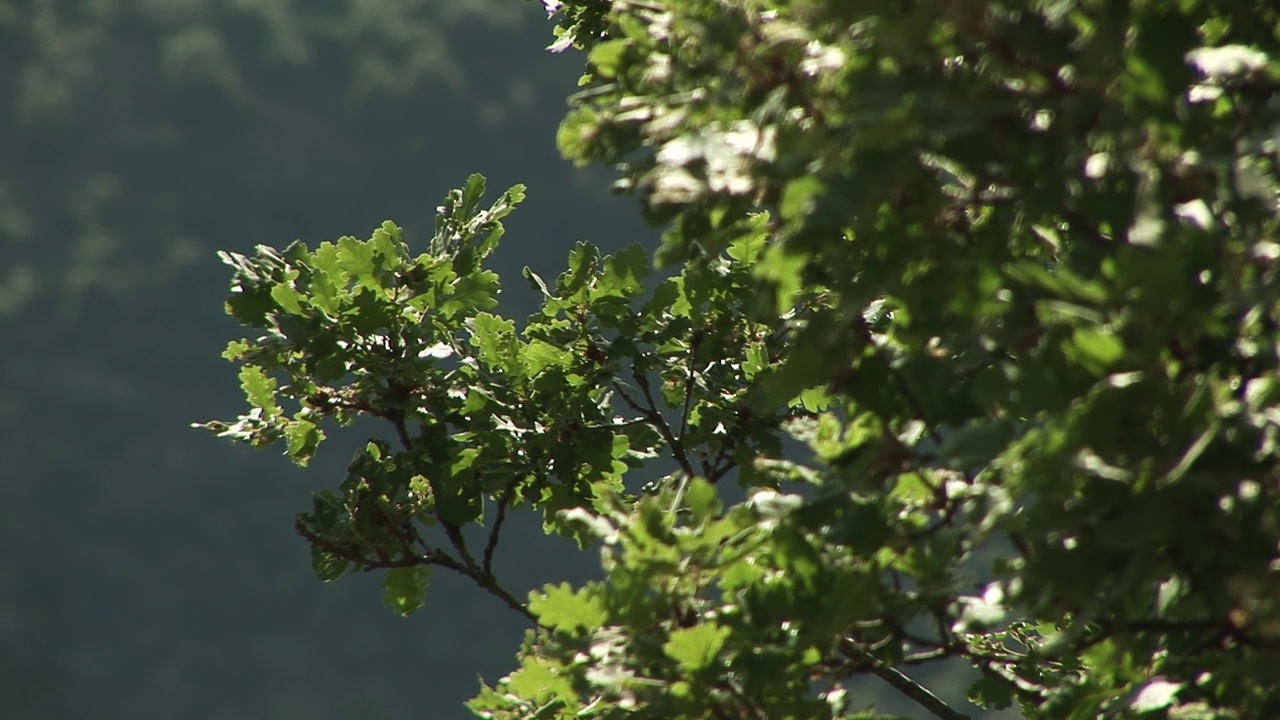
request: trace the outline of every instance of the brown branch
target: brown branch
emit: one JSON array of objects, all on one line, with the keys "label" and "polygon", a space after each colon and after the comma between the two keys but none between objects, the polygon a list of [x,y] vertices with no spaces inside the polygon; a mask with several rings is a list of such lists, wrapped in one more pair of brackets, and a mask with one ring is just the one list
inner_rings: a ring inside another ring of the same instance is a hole
[{"label": "brown branch", "polygon": [[705,333],[700,330],[694,332],[691,342],[687,365],[687,375],[684,390],[684,400],[681,414],[680,427],[677,437],[683,442],[686,434],[688,420],[690,412],[696,375],[695,366],[696,353]]},{"label": "brown branch", "polygon": [[900,671],[886,665],[846,638],[841,641],[840,646],[841,652],[851,659],[866,667],[868,671],[880,678],[942,720],[972,720],[967,716],[957,711],[926,688]]},{"label": "brown branch", "polygon": [[672,451],[673,457],[687,477],[694,478],[697,474],[689,460],[681,440],[674,433],[671,427],[659,410],[647,378],[633,367],[632,375],[649,406],[643,406],[628,394],[616,380],[611,383],[627,405],[634,411],[642,415],[659,433]]},{"label": "brown branch", "polygon": [[363,572],[381,569],[434,566],[443,567],[470,578],[479,586],[511,608],[537,625],[537,619],[527,607],[499,584],[492,575],[482,572],[479,568],[465,564],[442,550],[424,545],[425,551],[421,553],[413,552],[407,548],[404,554],[398,557],[386,557],[371,559],[347,546],[337,544],[311,530],[301,518],[294,523],[295,531],[310,543],[324,552],[357,565]]},{"label": "brown branch", "polygon": [[[479,567],[468,549],[465,539],[458,525],[443,518],[438,518],[450,543],[458,553],[462,561],[469,567],[478,570]],[[413,443],[408,433],[403,410],[398,409],[385,412],[382,416],[392,424],[406,453],[412,453]],[[438,497],[440,493],[434,478],[427,478],[433,494]]]},{"label": "brown branch", "polygon": [[[498,583],[491,571],[492,556],[496,550],[497,536],[505,517],[505,504],[500,507],[499,516],[485,549],[483,568],[470,552],[459,525],[453,522],[437,517],[451,545],[458,554],[457,559],[438,549],[431,548],[419,538],[426,550],[425,554],[419,555],[406,548],[407,562],[397,565],[371,564],[363,558],[354,558],[347,554],[339,554],[339,556],[362,565],[366,568],[425,565],[438,565],[455,571],[470,578],[479,586],[537,625],[537,619],[525,605]],[[406,426],[404,411],[396,409],[382,413],[382,417],[391,422],[406,453],[412,452],[413,443]],[[428,478],[433,494],[440,495],[433,478]],[[311,539],[315,534],[303,535]]]},{"label": "brown branch", "polygon": [[499,538],[516,485],[519,481],[512,482],[503,492],[498,502],[498,508],[494,525],[490,532],[483,554],[483,572],[487,575],[492,576],[492,562]]}]

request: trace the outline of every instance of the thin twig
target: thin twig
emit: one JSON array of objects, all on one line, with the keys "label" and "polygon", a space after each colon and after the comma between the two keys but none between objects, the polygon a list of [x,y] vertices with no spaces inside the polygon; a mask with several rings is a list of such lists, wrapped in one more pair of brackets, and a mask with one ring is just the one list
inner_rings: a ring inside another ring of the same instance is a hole
[{"label": "thin twig", "polygon": [[[468,549],[465,539],[458,525],[443,518],[439,518],[441,524],[450,543],[458,553],[461,561],[471,568],[479,569],[479,567]],[[408,434],[403,411],[398,410],[384,415],[394,426],[401,443],[406,453],[412,453],[412,442]],[[434,478],[427,478],[433,493],[437,498],[441,495]]]},{"label": "thin twig", "polygon": [[580,426],[585,430],[609,430],[645,424],[650,424],[650,419],[642,417],[629,420],[625,420],[603,424],[587,424]]},{"label": "thin twig", "polygon": [[423,553],[406,552],[402,557],[371,560],[351,548],[338,545],[312,531],[301,519],[295,523],[295,529],[298,533],[321,551],[355,564],[365,571],[380,569],[411,567],[440,566],[471,578],[475,583],[535,624],[537,619],[528,608],[498,583],[492,575],[485,574],[476,567],[467,565],[442,550],[427,546]]},{"label": "thin twig", "polygon": [[688,477],[697,476],[684,450],[683,444],[679,438],[675,436],[669,424],[658,409],[647,379],[643,374],[633,368],[632,373],[648,404],[648,407],[643,406],[628,394],[616,380],[611,383],[627,405],[634,411],[641,414],[659,433],[672,451],[673,457]]},{"label": "thin twig", "polygon": [[483,573],[492,576],[492,561],[510,502],[518,481],[511,483],[503,492],[498,503],[498,508],[495,521],[490,533],[483,555]]},{"label": "thin twig", "polygon": [[939,648],[931,651],[924,651],[907,656],[902,659],[902,664],[907,665],[929,662],[947,657],[951,654],[946,648]]},{"label": "thin twig", "polygon": [[696,342],[691,344],[686,371],[687,375],[684,390],[684,400],[681,413],[680,428],[677,436],[683,443],[686,433],[696,375],[694,367],[696,351],[699,343]]},{"label": "thin twig", "polygon": [[470,577],[479,585],[491,594],[501,600],[512,609],[524,616],[534,624],[539,625],[537,617],[531,612],[525,604],[521,602],[502,586],[498,584],[493,575],[481,573],[478,569],[471,568],[466,574]]}]

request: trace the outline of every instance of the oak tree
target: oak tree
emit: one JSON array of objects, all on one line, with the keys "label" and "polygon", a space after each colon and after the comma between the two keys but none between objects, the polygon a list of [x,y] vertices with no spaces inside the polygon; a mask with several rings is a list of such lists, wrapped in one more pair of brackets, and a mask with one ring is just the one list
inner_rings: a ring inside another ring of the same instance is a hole
[{"label": "oak tree", "polygon": [[[572,0],[545,3],[558,21],[554,48],[584,50],[587,67],[557,139],[567,159],[609,166],[662,236],[654,259],[637,245],[607,257],[580,242],[557,277],[524,270],[542,305],[521,324],[496,314],[499,278],[484,265],[525,189],[515,186],[487,204],[479,175],[447,195],[425,248],[389,221],[366,237],[222,256],[235,269],[228,311],[251,332],[228,348],[250,407],[239,419],[204,426],[257,447],[278,444],[303,465],[328,433],[369,415],[385,425],[297,523],[323,580],[370,568],[384,573],[387,605],[404,614],[421,606],[432,571],[458,572],[530,621],[513,673],[482,688],[470,707],[487,718],[838,718],[875,716],[848,683],[862,674],[878,676],[936,718],[963,718],[963,710],[914,679],[913,667],[949,659],[976,669],[969,700],[1039,718],[1253,718],[1280,714],[1280,381],[1280,184],[1280,11],[1266,4],[1203,0],[871,1],[793,0]],[[600,555],[600,580],[517,595],[493,572],[506,518],[513,512],[540,513],[545,529]],[[671,471],[650,485],[627,481],[654,464]]]}]

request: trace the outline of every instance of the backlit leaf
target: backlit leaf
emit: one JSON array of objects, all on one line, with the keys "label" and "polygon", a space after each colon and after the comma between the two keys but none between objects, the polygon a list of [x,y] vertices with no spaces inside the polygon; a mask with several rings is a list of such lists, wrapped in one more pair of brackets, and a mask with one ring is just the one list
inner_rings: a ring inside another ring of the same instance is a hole
[{"label": "backlit leaf", "polygon": [[268,411],[279,410],[275,398],[275,391],[278,384],[276,379],[269,377],[260,367],[249,365],[241,369],[239,376],[242,390],[251,405]]},{"label": "backlit leaf", "polygon": [[387,571],[383,582],[384,604],[401,616],[407,616],[423,606],[427,589],[431,576],[431,567],[396,567]]},{"label": "backlit leaf", "polygon": [[704,669],[714,662],[730,633],[728,628],[712,623],[703,623],[691,628],[682,628],[672,631],[667,642],[663,644],[663,651],[669,657],[677,661],[683,670],[690,672],[697,672]]},{"label": "backlit leaf", "polygon": [[597,628],[606,618],[603,602],[589,587],[575,590],[567,582],[559,585],[546,585],[541,592],[530,593],[530,610],[538,617],[541,624],[564,632],[576,632]]}]

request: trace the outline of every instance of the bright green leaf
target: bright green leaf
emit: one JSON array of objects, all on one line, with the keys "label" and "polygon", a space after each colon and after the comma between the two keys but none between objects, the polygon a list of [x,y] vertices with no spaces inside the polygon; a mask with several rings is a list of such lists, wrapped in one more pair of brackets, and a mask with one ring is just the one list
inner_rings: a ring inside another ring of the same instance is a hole
[{"label": "bright green leaf", "polygon": [[1098,372],[1111,366],[1124,355],[1125,349],[1121,340],[1114,333],[1081,327],[1075,330],[1072,339],[1072,344],[1088,367]]},{"label": "bright green leaf", "polygon": [[315,423],[309,420],[304,419],[289,423],[285,430],[287,441],[287,452],[299,465],[306,466],[315,453],[318,446],[324,438],[324,434]]},{"label": "bright green leaf", "polygon": [[534,339],[524,346],[521,353],[528,375],[532,377],[537,375],[549,367],[568,368],[572,362],[574,356],[566,350],[554,346],[544,341]]},{"label": "bright green leaf", "polygon": [[714,662],[730,633],[730,629],[714,623],[705,623],[689,628],[683,628],[672,631],[668,640],[663,646],[663,650],[666,655],[679,663],[682,669],[688,672],[697,672],[707,667]]},{"label": "bright green leaf", "polygon": [[643,247],[637,244],[632,244],[615,254],[606,258],[596,292],[602,295],[616,294],[629,297],[639,293],[643,288],[643,281],[648,274],[650,267],[646,252]]},{"label": "bright green leaf", "polygon": [[227,347],[222,354],[223,359],[230,361],[236,361],[253,347],[248,343],[242,340],[236,340],[228,343]]},{"label": "bright green leaf", "polygon": [[472,337],[471,342],[479,348],[481,359],[488,364],[509,372],[517,372],[519,368],[518,342],[515,336],[515,323],[487,313],[481,312],[475,316],[472,326]]},{"label": "bright green leaf", "polygon": [[690,481],[685,493],[684,501],[692,514],[695,522],[700,523],[705,522],[713,518],[720,512],[721,506],[718,493],[714,485],[701,478],[695,478]]},{"label": "bright green leaf", "polygon": [[239,376],[242,389],[249,403],[254,407],[261,408],[271,414],[278,412],[278,406],[275,399],[275,391],[278,384],[276,379],[269,377],[260,367],[249,365],[241,369]]},{"label": "bright green leaf", "polygon": [[546,585],[541,592],[530,593],[529,609],[539,618],[539,624],[564,632],[574,632],[590,630],[599,626],[607,619],[602,599],[590,587],[574,590],[567,582],[559,585]]},{"label": "bright green leaf", "polygon": [[281,283],[272,287],[271,294],[272,298],[284,309],[288,312],[295,315],[301,315],[304,311],[300,303],[303,296],[296,290],[288,284]]},{"label": "bright green leaf", "polygon": [[607,40],[596,45],[589,54],[588,59],[595,71],[601,78],[610,79],[616,76],[623,54],[632,43],[629,39],[622,38],[618,39]]},{"label": "bright green leaf", "polygon": [[379,268],[379,263],[375,247],[371,244],[352,237],[343,237],[337,243],[337,261],[340,268],[345,272],[360,286],[376,291],[381,290],[381,283],[377,275]]}]

